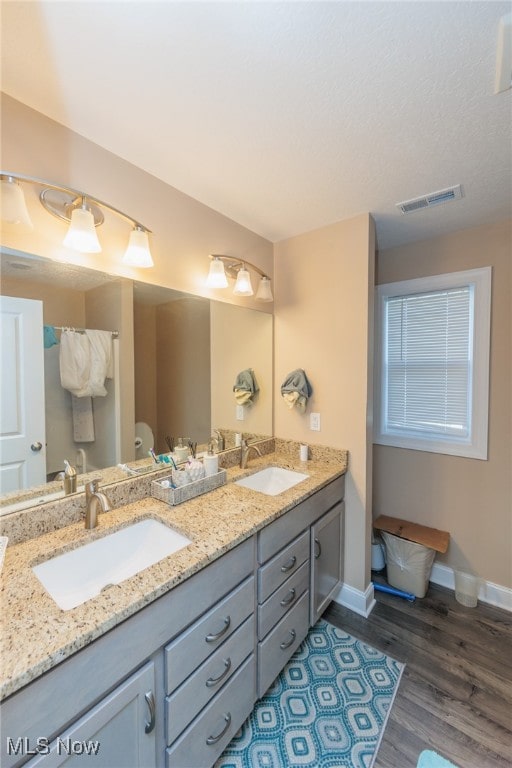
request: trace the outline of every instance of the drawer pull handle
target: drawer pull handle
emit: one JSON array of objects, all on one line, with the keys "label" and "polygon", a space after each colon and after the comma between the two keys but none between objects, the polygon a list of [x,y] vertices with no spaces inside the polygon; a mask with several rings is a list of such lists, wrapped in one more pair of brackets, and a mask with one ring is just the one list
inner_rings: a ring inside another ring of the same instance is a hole
[{"label": "drawer pull handle", "polygon": [[281,568],[281,572],[285,573],[289,571],[293,568],[297,561],[297,560],[296,556],[292,556]]},{"label": "drawer pull handle", "polygon": [[314,556],[316,560],[317,559],[321,556],[322,551],[320,542],[318,538],[314,539],[315,548],[315,552]]},{"label": "drawer pull handle", "polygon": [[224,714],[225,725],[222,730],[218,735],[214,736],[210,736],[206,739],[206,743],[208,746],[216,744],[226,733],[231,723],[231,714],[229,713]]},{"label": "drawer pull handle", "polygon": [[290,605],[294,600],[296,595],[296,591],[295,588],[293,588],[289,590],[287,597],[283,598],[280,602],[280,605],[283,607]]},{"label": "drawer pull handle", "polygon": [[224,664],[225,668],[223,672],[216,678],[210,677],[205,683],[207,687],[212,687],[218,684],[229,672],[231,668],[231,659],[229,658],[224,660]]},{"label": "drawer pull handle", "polygon": [[147,734],[151,733],[155,726],[155,717],[156,711],[154,694],[151,690],[145,694],[145,700],[148,706],[149,713],[150,719],[145,724],[145,733]]},{"label": "drawer pull handle", "polygon": [[205,642],[210,643],[215,642],[226,633],[230,626],[231,622],[230,615],[224,619],[224,625],[222,629],[217,633],[213,634],[208,634],[205,638]]},{"label": "drawer pull handle", "polygon": [[289,633],[291,638],[287,641],[280,642],[280,646],[281,650],[285,650],[286,649],[292,645],[296,638],[296,632],[293,628]]}]

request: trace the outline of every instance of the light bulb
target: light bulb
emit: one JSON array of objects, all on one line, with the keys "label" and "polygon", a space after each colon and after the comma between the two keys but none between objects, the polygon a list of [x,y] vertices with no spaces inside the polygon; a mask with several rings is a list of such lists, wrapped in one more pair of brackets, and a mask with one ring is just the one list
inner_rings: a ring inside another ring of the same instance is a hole
[{"label": "light bulb", "polygon": [[1,178],[1,219],[6,223],[24,226],[32,229],[33,225],[28,212],[23,191],[19,183],[12,176],[6,176]]},{"label": "light bulb", "polygon": [[228,282],[226,276],[223,261],[217,257],[214,257],[211,262],[208,276],[206,281],[206,285],[211,288],[224,288],[228,286]]},{"label": "light bulb", "polygon": [[101,252],[101,246],[98,239],[95,227],[93,214],[87,208],[84,200],[81,208],[74,208],[71,214],[71,220],[69,228],[63,242],[65,246],[77,251],[84,253],[97,253]]},{"label": "light bulb", "polygon": [[261,300],[259,301],[269,302],[273,301],[273,296],[271,288],[271,282],[269,278],[265,276],[263,276],[260,281],[256,295],[256,299]]},{"label": "light bulb", "polygon": [[122,259],[123,263],[129,266],[141,268],[149,268],[155,266],[150,252],[148,232],[137,226],[130,234],[129,243],[126,251]]},{"label": "light bulb", "polygon": [[244,264],[244,266],[238,271],[236,283],[232,294],[239,296],[250,296],[254,294],[251,282],[250,275]]}]

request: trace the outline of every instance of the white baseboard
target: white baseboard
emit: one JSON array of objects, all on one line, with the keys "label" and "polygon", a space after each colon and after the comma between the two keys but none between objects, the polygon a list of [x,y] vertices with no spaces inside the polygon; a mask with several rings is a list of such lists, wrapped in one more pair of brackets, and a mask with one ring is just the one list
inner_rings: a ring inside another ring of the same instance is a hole
[{"label": "white baseboard", "polygon": [[364,592],[356,589],[346,584],[342,586],[338,593],[334,596],[333,600],[337,603],[366,618],[369,616],[375,604],[373,584],[371,582]]},{"label": "white baseboard", "polygon": [[[345,584],[333,598],[335,602],[366,618],[370,615],[375,603],[373,583],[371,583],[364,592]],[[481,583],[478,597],[480,601],[512,612],[512,589],[487,581]],[[454,569],[444,565],[434,562],[431,573],[430,582],[445,587],[454,591],[455,585]]]},{"label": "white baseboard", "polygon": [[[512,611],[512,589],[498,585],[488,581],[483,581],[480,587],[478,598],[481,602],[486,603],[501,608],[505,610]],[[455,589],[455,582],[454,569],[444,565],[434,562],[430,577],[430,581],[436,584],[447,588],[453,590]]]}]

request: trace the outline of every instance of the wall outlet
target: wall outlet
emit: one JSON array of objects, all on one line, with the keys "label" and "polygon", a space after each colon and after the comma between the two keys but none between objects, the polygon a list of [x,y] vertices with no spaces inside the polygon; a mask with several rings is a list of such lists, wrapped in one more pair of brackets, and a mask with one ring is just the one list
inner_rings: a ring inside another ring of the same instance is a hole
[{"label": "wall outlet", "polygon": [[245,417],[245,410],[243,405],[237,405],[236,408],[236,420],[243,421]]},{"label": "wall outlet", "polygon": [[318,413],[311,413],[310,416],[310,430],[315,431],[320,431],[321,429],[321,421],[320,414]]}]

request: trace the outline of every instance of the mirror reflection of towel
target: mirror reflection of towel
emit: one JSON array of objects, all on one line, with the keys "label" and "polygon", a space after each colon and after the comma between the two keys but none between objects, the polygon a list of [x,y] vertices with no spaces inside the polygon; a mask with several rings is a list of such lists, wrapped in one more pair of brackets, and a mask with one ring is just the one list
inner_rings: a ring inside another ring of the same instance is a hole
[{"label": "mirror reflection of towel", "polygon": [[112,332],[93,330],[86,330],[86,335],[89,340],[91,349],[91,363],[89,387],[91,396],[107,396],[107,391],[104,385],[106,378],[112,378]]},{"label": "mirror reflection of towel", "polygon": [[107,391],[104,385],[105,378],[112,378],[112,333],[107,331],[87,330],[85,334],[75,332],[70,329],[64,329],[61,334],[60,361],[61,385],[77,397],[87,397],[106,396]]},{"label": "mirror reflection of towel", "polygon": [[61,334],[60,355],[59,354],[61,382],[62,387],[78,397],[88,395],[87,388],[90,377],[90,368],[91,364],[90,349],[90,344],[88,338],[83,334],[77,333],[69,329],[64,329]]},{"label": "mirror reflection of towel", "polygon": [[43,338],[44,348],[47,349],[59,343],[56,334],[54,326],[44,325],[43,330]]},{"label": "mirror reflection of towel", "polygon": [[238,374],[233,388],[237,404],[242,405],[252,402],[254,395],[259,391],[259,387],[257,383],[252,369],[245,369]]},{"label": "mirror reflection of towel", "polygon": [[95,438],[92,397],[77,397],[73,395],[71,396],[72,403],[73,440],[76,442],[94,442]]},{"label": "mirror reflection of towel", "polygon": [[281,393],[284,400],[289,408],[297,407],[299,411],[304,412],[306,408],[307,402],[312,393],[312,388],[303,369],[296,369],[287,376],[281,387]]}]

